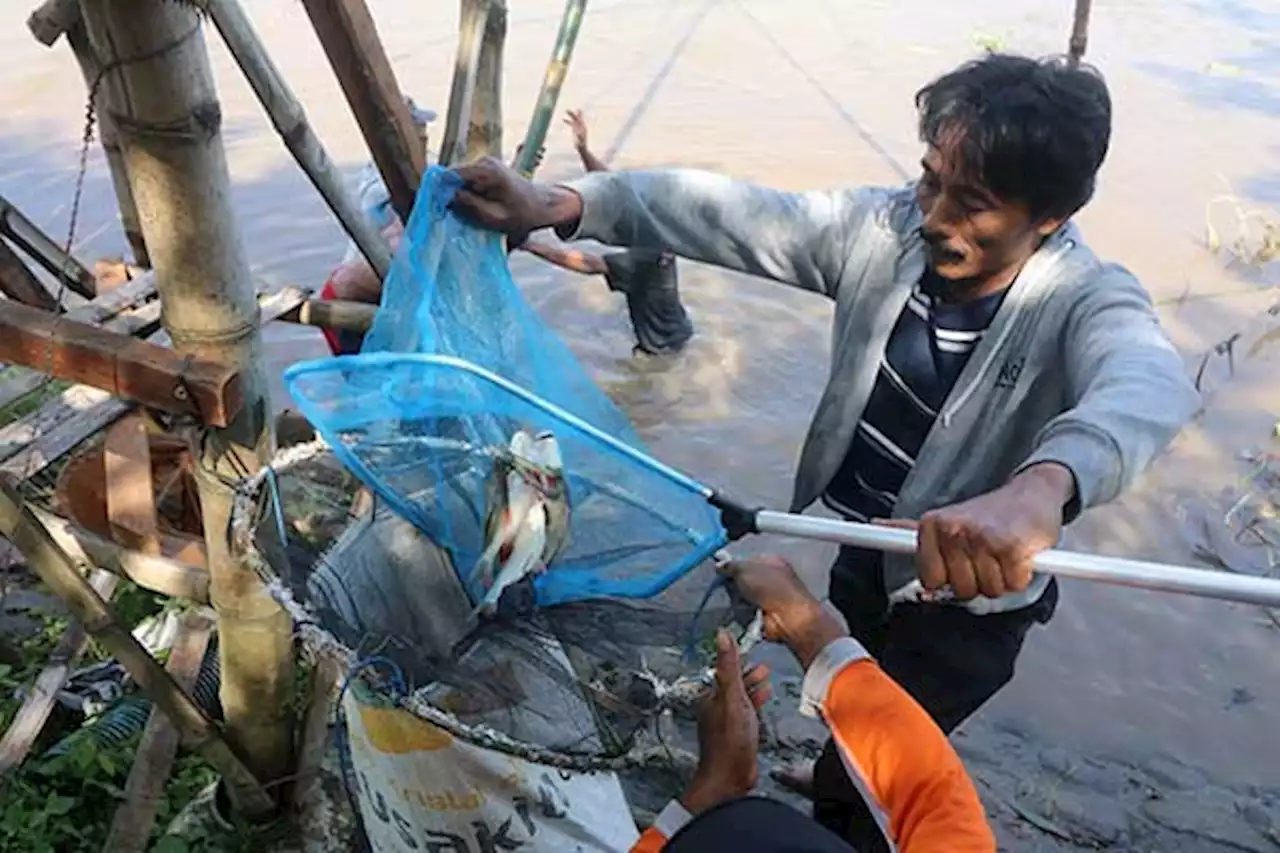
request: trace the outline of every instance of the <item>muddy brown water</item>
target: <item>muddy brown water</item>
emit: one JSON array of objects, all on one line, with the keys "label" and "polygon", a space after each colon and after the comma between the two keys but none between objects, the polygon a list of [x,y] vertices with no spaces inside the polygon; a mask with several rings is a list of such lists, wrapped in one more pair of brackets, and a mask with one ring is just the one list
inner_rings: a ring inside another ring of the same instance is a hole
[{"label": "muddy brown water", "polygon": [[[1063,49],[1071,13],[1069,2],[849,3],[832,0],[598,0],[590,10],[561,104],[586,109],[595,147],[621,166],[682,165],[711,168],[789,189],[899,181],[918,160],[910,96],[919,85],[988,44],[1037,54]],[[1095,3],[1088,56],[1107,74],[1115,102],[1115,134],[1096,200],[1079,219],[1096,251],[1133,269],[1144,280],[1192,370],[1209,347],[1251,324],[1276,298],[1280,272],[1209,255],[1204,246],[1206,207],[1221,195],[1213,220],[1228,243],[1239,210],[1280,206],[1280,8],[1264,0]],[[969,727],[964,739],[994,799],[1027,798],[997,780],[1010,767],[1040,774],[1056,749],[1077,761],[1166,763],[1240,793],[1199,806],[1233,826],[1258,810],[1279,825],[1268,790],[1280,789],[1280,630],[1257,608],[1067,582],[1058,616],[1030,638],[1015,681]],[[574,278],[520,257],[514,268],[530,300],[633,419],[662,459],[755,502],[785,505],[796,453],[827,367],[829,306],[818,298],[686,263],[681,282],[699,333],[686,355],[667,363],[633,361],[623,305],[596,281]],[[1217,355],[1206,372],[1207,410],[1133,492],[1112,507],[1092,513],[1070,530],[1068,545],[1194,565],[1197,544],[1222,543],[1221,517],[1243,468],[1236,451],[1266,442],[1280,406],[1274,350],[1237,356],[1233,376]],[[0,190],[60,239],[65,232],[84,117],[84,87],[66,46],[41,48],[25,32],[26,3],[9,0],[0,14]],[[270,282],[318,285],[343,253],[345,238],[277,139],[222,47],[210,33],[236,208],[256,275]],[[335,161],[354,173],[367,155],[299,3],[253,0],[248,11]],[[454,6],[382,0],[371,6],[402,85],[421,104],[445,111],[457,23]],[[523,129],[558,22],[557,0],[512,3],[506,61],[507,150]],[[102,156],[91,151],[76,250],[88,259],[125,251]],[[268,333],[275,402],[286,400],[277,376],[286,364],[325,353],[316,332],[279,327]],[[755,541],[748,548],[785,552],[821,590],[830,550],[786,541]],[[1230,838],[1198,826],[1183,829],[1178,849],[1268,848],[1264,829]],[[545,176],[568,177],[578,169],[565,130],[556,124],[549,142]],[[1079,812],[1098,814],[1117,798],[1094,791]],[[1258,569],[1260,553],[1236,547],[1230,560]],[[1052,822],[1055,813],[1052,805],[1026,808]],[[1026,839],[1054,836],[1042,826]]]}]

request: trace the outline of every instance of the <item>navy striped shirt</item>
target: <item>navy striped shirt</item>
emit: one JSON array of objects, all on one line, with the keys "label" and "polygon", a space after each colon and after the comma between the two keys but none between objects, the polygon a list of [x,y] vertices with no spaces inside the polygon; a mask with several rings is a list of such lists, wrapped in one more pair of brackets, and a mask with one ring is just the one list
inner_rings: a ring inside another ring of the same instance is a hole
[{"label": "navy striped shirt", "polygon": [[936,297],[945,285],[930,272],[926,272],[895,324],[863,415],[841,466],[823,496],[824,504],[847,519],[862,521],[889,517],[901,488],[937,416],[968,359],[1001,304],[1005,290],[965,303],[947,303]]}]

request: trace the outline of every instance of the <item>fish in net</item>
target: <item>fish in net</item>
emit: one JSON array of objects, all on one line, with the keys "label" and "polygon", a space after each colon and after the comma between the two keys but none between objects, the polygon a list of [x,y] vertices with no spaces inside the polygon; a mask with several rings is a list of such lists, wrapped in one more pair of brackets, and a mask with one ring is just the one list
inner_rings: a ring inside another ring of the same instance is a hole
[{"label": "fish in net", "polygon": [[694,571],[723,550],[729,535],[701,486],[652,461],[627,417],[597,387],[562,341],[542,323],[511,278],[499,237],[470,227],[447,210],[457,177],[435,167],[428,171],[384,289],[379,312],[360,354],[294,365],[285,378],[299,409],[318,430],[318,441],[287,450],[247,485],[237,507],[237,539],[302,626],[310,647],[332,653],[404,708],[468,741],[557,766],[586,769],[669,762],[678,752],[660,721],[685,713],[709,683],[715,630],[730,626],[748,645],[759,636],[754,613],[718,592],[710,571]]}]

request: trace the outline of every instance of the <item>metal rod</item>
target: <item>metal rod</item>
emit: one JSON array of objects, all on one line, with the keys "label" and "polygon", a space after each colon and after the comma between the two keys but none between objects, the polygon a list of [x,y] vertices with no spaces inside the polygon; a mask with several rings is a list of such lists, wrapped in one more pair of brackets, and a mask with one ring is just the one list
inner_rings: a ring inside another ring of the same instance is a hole
[{"label": "metal rod", "polygon": [[516,164],[516,170],[526,177],[532,177],[539,152],[543,146],[556,106],[561,89],[566,78],[569,64],[585,11],[586,0],[567,0],[553,53],[547,67],[538,100]]},{"label": "metal rod", "polygon": [[[1034,562],[1035,570],[1062,577],[1274,607],[1280,607],[1280,579],[1263,578],[1118,558],[1104,557],[1049,549],[1037,556]],[[756,517],[756,532],[817,540],[902,554],[914,554],[917,547],[916,531],[769,511],[760,511]]]}]

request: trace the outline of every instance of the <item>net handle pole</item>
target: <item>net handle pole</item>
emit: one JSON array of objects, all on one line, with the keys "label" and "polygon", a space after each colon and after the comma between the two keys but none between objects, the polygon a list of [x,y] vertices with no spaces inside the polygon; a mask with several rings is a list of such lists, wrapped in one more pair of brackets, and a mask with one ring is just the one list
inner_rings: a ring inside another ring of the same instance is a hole
[{"label": "net handle pole", "polygon": [[[1054,549],[1042,552],[1034,559],[1034,568],[1038,571],[1061,577],[1280,608],[1280,580],[1183,567],[1159,563],[1091,555]],[[754,532],[815,540],[900,554],[914,554],[918,548],[916,531],[875,525],[761,510],[755,514]]]}]

